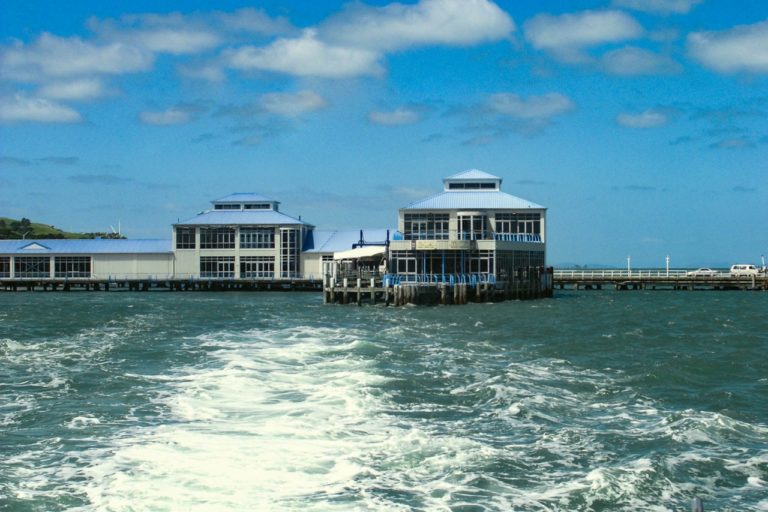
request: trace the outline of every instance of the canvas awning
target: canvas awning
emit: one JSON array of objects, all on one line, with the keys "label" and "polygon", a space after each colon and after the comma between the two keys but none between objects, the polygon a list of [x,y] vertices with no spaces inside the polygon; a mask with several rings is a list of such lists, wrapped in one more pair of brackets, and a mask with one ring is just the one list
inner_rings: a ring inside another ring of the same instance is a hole
[{"label": "canvas awning", "polygon": [[355,259],[369,258],[384,254],[385,250],[385,246],[366,246],[334,253],[334,260]]}]

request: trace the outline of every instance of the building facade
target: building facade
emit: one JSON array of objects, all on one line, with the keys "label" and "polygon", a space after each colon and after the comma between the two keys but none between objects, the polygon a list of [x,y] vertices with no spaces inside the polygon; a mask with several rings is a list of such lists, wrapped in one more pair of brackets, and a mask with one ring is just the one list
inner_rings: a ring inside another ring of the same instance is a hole
[{"label": "building facade", "polygon": [[176,278],[244,279],[269,280],[303,278],[301,255],[305,238],[314,227],[301,220],[279,212],[279,202],[253,193],[237,193],[212,201],[212,209],[203,212],[188,220],[174,224],[172,241],[176,260]]},{"label": "building facade", "polygon": [[473,276],[477,279],[490,281],[507,280],[515,269],[546,266],[546,208],[542,206],[501,191],[502,178],[474,169],[449,176],[443,180],[443,191],[398,210],[398,234],[389,247],[389,270],[397,275],[400,281],[421,280],[445,281],[450,276]]}]

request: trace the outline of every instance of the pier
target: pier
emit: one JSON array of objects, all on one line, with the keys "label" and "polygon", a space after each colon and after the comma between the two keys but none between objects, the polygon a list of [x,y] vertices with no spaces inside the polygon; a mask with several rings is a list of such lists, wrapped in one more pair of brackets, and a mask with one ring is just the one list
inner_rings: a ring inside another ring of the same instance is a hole
[{"label": "pier", "polygon": [[720,272],[711,276],[699,276],[689,275],[687,270],[622,270],[599,269],[595,270],[555,270],[553,276],[555,289],[588,290],[684,290],[688,291],[701,290],[768,290],[768,275],[764,273],[747,276],[733,276],[728,272]]},{"label": "pier", "polygon": [[326,276],[323,288],[324,303],[347,304],[374,304],[381,303],[385,305],[400,306],[408,304],[427,304],[456,305],[474,302],[494,302],[552,297],[553,285],[552,268],[530,267],[517,269],[512,275],[497,280],[493,274],[448,275],[436,274],[380,274],[373,272],[358,271]]},{"label": "pier", "polygon": [[139,292],[156,291],[170,291],[174,292],[191,291],[322,291],[322,281],[314,279],[283,279],[277,280],[249,279],[183,278],[150,276],[138,278],[133,277],[97,279],[91,278],[74,278],[70,279],[54,278],[34,278],[0,279],[0,290],[11,292],[34,291],[58,291],[62,292],[79,291],[135,291]]}]

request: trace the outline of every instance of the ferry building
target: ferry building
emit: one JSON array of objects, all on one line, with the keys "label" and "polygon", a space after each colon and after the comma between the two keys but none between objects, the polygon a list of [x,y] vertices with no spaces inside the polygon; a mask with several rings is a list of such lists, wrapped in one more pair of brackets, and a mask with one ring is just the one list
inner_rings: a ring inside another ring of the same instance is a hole
[{"label": "ferry building", "polygon": [[476,275],[481,279],[505,281],[515,268],[545,266],[545,239],[546,209],[542,206],[501,191],[502,178],[478,170],[468,170],[443,179],[443,191],[425,199],[413,203],[399,210],[397,239],[390,243],[390,270],[407,280],[425,276]]},{"label": "ferry building", "polygon": [[544,268],[546,260],[546,208],[502,191],[500,177],[473,169],[443,178],[443,191],[399,209],[396,229],[319,230],[310,223],[282,212],[278,201],[253,193],[234,193],[212,201],[209,209],[173,226],[170,240],[68,240],[64,239],[0,240],[0,285],[10,288],[64,284],[110,288],[114,284],[143,282],[142,290],[151,286],[167,286],[173,288],[181,283],[236,283],[247,288],[255,283],[277,283],[322,282],[331,276],[335,279],[363,270],[379,277],[370,281],[370,287],[398,283],[509,282],[518,269]]}]

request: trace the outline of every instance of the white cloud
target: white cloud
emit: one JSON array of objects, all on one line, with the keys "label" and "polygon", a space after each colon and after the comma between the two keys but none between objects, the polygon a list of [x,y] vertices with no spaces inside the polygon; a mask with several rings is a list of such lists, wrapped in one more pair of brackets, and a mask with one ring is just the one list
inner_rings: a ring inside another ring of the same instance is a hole
[{"label": "white cloud", "polygon": [[217,12],[215,17],[226,31],[243,32],[265,35],[273,35],[291,32],[295,30],[291,23],[286,18],[280,17],[276,18],[272,18],[266,14],[264,10],[252,8],[242,8],[230,13]]},{"label": "white cloud", "polygon": [[75,101],[80,100],[89,100],[99,98],[108,94],[100,80],[87,78],[68,81],[54,82],[44,85],[39,89],[38,94],[44,98]]},{"label": "white cloud", "polygon": [[487,105],[493,112],[509,116],[520,119],[531,120],[544,120],[567,112],[575,108],[574,103],[567,97],[558,93],[550,93],[540,96],[531,96],[525,99],[515,94],[507,93],[499,93],[491,96],[488,100]]},{"label": "white cloud", "polygon": [[583,50],[591,46],[618,42],[639,37],[644,33],[643,29],[633,18],[626,14],[618,11],[584,11],[579,13],[556,16],[545,14],[538,15],[525,23],[525,36],[534,48],[545,51],[562,60],[572,62],[584,61],[588,58],[583,54]]},{"label": "white cloud", "polygon": [[647,50],[636,47],[629,46],[622,48],[610,51],[603,55],[601,59],[601,68],[608,73],[618,75],[642,75],[671,74],[679,72],[682,68],[679,64],[669,57],[657,54]]},{"label": "white cloud", "polygon": [[738,26],[726,31],[716,32],[698,32],[689,34],[687,42],[688,50],[692,57],[705,66],[718,72],[727,73],[745,72],[758,73],[768,73],[768,20],[751,25]]},{"label": "white cloud", "polygon": [[22,81],[38,81],[52,77],[62,77],[85,76],[97,74],[121,74],[148,70],[153,65],[153,58],[151,54],[138,48],[122,43],[94,44],[77,37],[63,38],[44,32],[34,43],[28,45],[18,42],[0,51],[0,75],[13,80]]},{"label": "white cloud", "polygon": [[368,118],[371,123],[390,126],[412,124],[419,122],[421,119],[421,114],[415,110],[405,107],[401,107],[389,112],[375,111],[369,113]]},{"label": "white cloud", "polygon": [[362,4],[354,4],[344,12],[328,20],[320,29],[324,39],[345,45],[385,51],[399,49],[417,45],[466,45],[508,37],[515,28],[512,18],[495,4],[486,0],[422,0],[413,6],[394,3],[381,7],[369,7]]},{"label": "white cloud", "polygon": [[88,22],[89,27],[103,40],[111,42],[118,42],[131,45],[151,52],[166,53],[177,55],[199,53],[213,48],[221,43],[219,36],[201,22],[197,22],[178,13],[165,15],[146,14],[140,15],[129,15],[122,17],[119,21],[111,19],[100,20],[92,17]]},{"label": "white cloud", "polygon": [[12,97],[0,98],[0,121],[5,122],[27,122],[50,123],[76,123],[82,121],[82,118],[78,112],[71,108],[42,98],[31,98],[18,94]]},{"label": "white cloud", "polygon": [[184,77],[196,80],[202,80],[210,82],[221,82],[225,80],[226,75],[220,64],[216,62],[206,62],[208,63],[186,64],[181,64],[177,66],[178,72]]},{"label": "white cloud", "polygon": [[645,12],[664,15],[669,14],[686,14],[697,4],[703,0],[613,0],[613,5],[619,7],[637,10]]},{"label": "white cloud", "polygon": [[362,49],[331,45],[319,40],[315,30],[308,29],[298,38],[281,38],[264,48],[245,47],[225,52],[225,59],[232,67],[243,70],[265,70],[299,76],[330,78],[345,78],[363,75],[377,75],[382,73],[383,69],[379,63],[380,57],[378,53]]},{"label": "white cloud", "polygon": [[188,123],[195,119],[199,113],[201,109],[198,107],[190,105],[178,105],[162,111],[145,111],[140,113],[139,117],[142,122],[146,124],[161,126],[184,124]]},{"label": "white cloud", "polygon": [[261,95],[261,104],[264,109],[272,113],[287,117],[298,117],[304,114],[322,109],[326,107],[327,103],[323,97],[312,91],[307,90],[296,93],[272,93]]},{"label": "white cloud", "polygon": [[617,116],[616,121],[622,126],[630,128],[652,128],[662,126],[669,122],[669,116],[660,110],[650,109],[638,114],[634,114],[622,113]]}]

